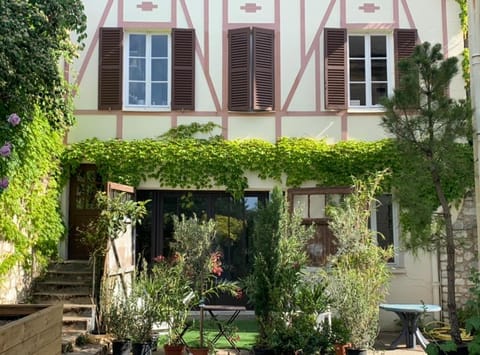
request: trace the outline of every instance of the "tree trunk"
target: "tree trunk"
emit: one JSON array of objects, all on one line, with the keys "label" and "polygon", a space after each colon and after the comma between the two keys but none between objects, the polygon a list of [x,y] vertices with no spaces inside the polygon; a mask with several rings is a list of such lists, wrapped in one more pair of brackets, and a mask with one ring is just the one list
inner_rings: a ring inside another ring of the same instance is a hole
[{"label": "tree trunk", "polygon": [[452,218],[450,208],[441,184],[439,175],[435,169],[432,172],[436,193],[441,205],[443,212],[443,217],[445,224],[447,263],[447,303],[450,326],[450,333],[453,341],[457,344],[462,343],[457,313],[457,309],[455,297],[455,248],[453,228]]}]

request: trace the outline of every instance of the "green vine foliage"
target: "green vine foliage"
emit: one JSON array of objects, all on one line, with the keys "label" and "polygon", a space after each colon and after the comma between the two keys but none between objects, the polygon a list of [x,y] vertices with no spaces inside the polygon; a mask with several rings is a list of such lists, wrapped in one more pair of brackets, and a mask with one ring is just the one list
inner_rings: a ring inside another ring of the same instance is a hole
[{"label": "green vine foliage", "polygon": [[8,157],[0,157],[0,171],[2,176],[8,177],[9,185],[0,192],[0,209],[2,213],[0,220],[0,239],[12,244],[16,247],[10,254],[4,253],[0,260],[0,277],[5,276],[13,266],[20,264],[26,267],[31,266],[34,260],[41,263],[49,260],[57,251],[59,239],[63,236],[64,228],[59,208],[60,186],[57,181],[60,176],[60,158],[63,148],[62,140],[63,136],[58,130],[52,129],[46,116],[38,110],[30,117],[17,125],[0,131],[0,143],[9,142],[12,148],[11,153]]},{"label": "green vine foliage", "polygon": [[467,0],[456,0],[460,8],[459,19],[460,17],[460,23],[462,31],[464,42],[464,49],[462,55],[462,59],[461,63],[462,69],[462,76],[464,80],[466,91],[468,95],[470,91],[469,89],[470,83],[470,54],[468,46],[468,35],[469,31],[468,24],[468,4]]},{"label": "green vine foliage", "polygon": [[65,180],[74,172],[80,163],[85,161],[95,163],[103,179],[138,186],[142,180],[150,178],[158,180],[160,187],[173,187],[203,189],[223,186],[238,199],[249,185],[245,172],[256,172],[261,179],[270,178],[280,182],[283,176],[287,176],[286,185],[291,186],[299,186],[306,181],[313,180],[324,186],[352,185],[352,176],[360,176],[395,165],[394,145],[388,140],[368,143],[349,141],[331,145],[322,140],[303,138],[282,138],[275,144],[256,139],[230,141],[216,138],[210,139],[198,139],[188,137],[174,140],[150,139],[127,141],[114,140],[104,141],[93,139],[73,144],[65,152],[63,161]]},{"label": "green vine foliage", "polygon": [[[259,139],[237,140],[230,141],[215,137],[208,139],[192,138],[197,130],[180,129],[188,133],[179,137],[177,129],[173,131],[176,139],[172,139],[168,134],[158,139],[148,139],[128,141],[115,140],[103,141],[92,139],[74,144],[67,148],[63,157],[64,182],[68,179],[82,162],[90,162],[96,164],[104,181],[110,180],[138,187],[143,180],[151,178],[157,180],[159,188],[207,189],[224,187],[236,198],[241,198],[248,185],[247,172],[254,173],[262,179],[272,179],[289,187],[297,187],[308,181],[313,181],[319,186],[351,186],[353,182],[352,177],[360,178],[388,168],[393,173],[382,181],[382,188],[387,191],[394,189],[408,176],[413,164],[418,162],[402,160],[394,140],[387,139],[374,142],[344,141],[332,145],[320,140],[305,138],[281,138],[274,144]],[[449,200],[460,199],[467,190],[474,186],[473,169],[473,149],[469,144],[457,144],[455,153],[464,168],[451,173],[443,183]],[[402,209],[402,221],[412,230],[419,228],[431,218],[432,213],[439,206],[433,186],[427,176],[419,176],[415,178],[426,180],[421,188],[411,192],[423,197],[422,206],[412,206],[405,202],[406,208]]]}]

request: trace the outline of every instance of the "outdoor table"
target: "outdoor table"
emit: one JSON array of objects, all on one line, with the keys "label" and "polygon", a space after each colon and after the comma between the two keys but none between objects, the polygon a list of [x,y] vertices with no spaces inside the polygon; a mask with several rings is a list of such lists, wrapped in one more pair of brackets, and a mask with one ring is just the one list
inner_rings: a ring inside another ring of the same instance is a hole
[{"label": "outdoor table", "polygon": [[[246,310],[246,307],[242,306],[222,305],[200,305],[200,325],[199,323],[201,340],[203,344],[203,334],[204,312],[207,311],[218,328],[218,332],[212,340],[213,345],[223,336],[230,344],[235,351],[239,354],[239,351],[235,344],[233,340],[229,338],[226,332],[227,331],[227,327],[233,323],[241,312]],[[228,318],[224,319],[218,318],[221,316],[220,312],[225,312]]]},{"label": "outdoor table", "polygon": [[401,339],[404,338],[406,343],[406,348],[416,348],[416,341],[417,339],[424,350],[429,342],[423,335],[418,327],[418,320],[423,313],[428,312],[437,312],[441,311],[441,307],[437,305],[425,304],[381,304],[379,308],[396,313],[402,322],[402,330],[398,337],[394,340],[390,346],[392,349],[396,348]]}]

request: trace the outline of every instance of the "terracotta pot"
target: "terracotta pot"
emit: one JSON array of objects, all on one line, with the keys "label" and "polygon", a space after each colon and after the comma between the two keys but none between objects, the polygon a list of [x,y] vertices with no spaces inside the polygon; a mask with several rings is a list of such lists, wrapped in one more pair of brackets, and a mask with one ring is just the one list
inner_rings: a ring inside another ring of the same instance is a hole
[{"label": "terracotta pot", "polygon": [[209,349],[204,347],[200,348],[189,348],[189,350],[190,354],[195,355],[208,355],[209,353]]},{"label": "terracotta pot", "polygon": [[347,353],[347,349],[352,345],[348,343],[349,344],[335,344],[335,354],[338,355],[346,355]]},{"label": "terracotta pot", "polygon": [[183,355],[184,345],[179,345],[177,344],[173,345],[165,344],[164,347],[164,354],[167,355]]}]

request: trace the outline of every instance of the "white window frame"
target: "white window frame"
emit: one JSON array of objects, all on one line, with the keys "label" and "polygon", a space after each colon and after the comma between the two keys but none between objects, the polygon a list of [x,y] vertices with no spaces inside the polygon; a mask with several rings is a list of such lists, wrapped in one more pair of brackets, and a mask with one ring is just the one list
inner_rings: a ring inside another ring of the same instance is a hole
[{"label": "white window frame", "polygon": [[[171,111],[171,90],[172,84],[171,71],[172,59],[171,36],[171,32],[124,32],[123,82],[123,110],[128,111]],[[145,70],[146,86],[146,101],[144,105],[132,105],[128,103],[129,95],[129,59],[130,35],[142,35],[146,36],[146,66]],[[151,91],[150,89],[152,84],[151,77],[151,61],[152,57],[151,52],[151,39],[153,35],[163,35],[167,36],[168,63],[167,68],[168,81],[167,82],[167,105],[151,105]]]},{"label": "white window frame", "polygon": [[[347,67],[348,71],[347,75],[348,103],[349,111],[363,111],[368,110],[379,111],[383,111],[383,106],[379,104],[372,105],[371,85],[372,87],[371,72],[371,55],[370,46],[371,42],[370,38],[373,36],[386,36],[387,68],[387,95],[389,96],[393,94],[394,82],[394,51],[393,34],[384,32],[372,33],[353,32],[348,34],[347,41]],[[365,59],[366,63],[365,68],[366,71],[365,76],[366,82],[365,105],[351,105],[350,82],[350,63],[349,42],[351,36],[361,36],[367,39],[365,42]]]},{"label": "white window frame", "polygon": [[[394,254],[393,261],[389,262],[389,265],[399,267],[403,267],[404,265],[403,254],[400,247],[400,223],[399,219],[400,217],[398,203],[392,194],[391,197],[392,208],[393,240],[393,244]],[[376,211],[378,206],[378,202],[371,206],[370,225],[371,231],[377,231],[377,215]]]}]

